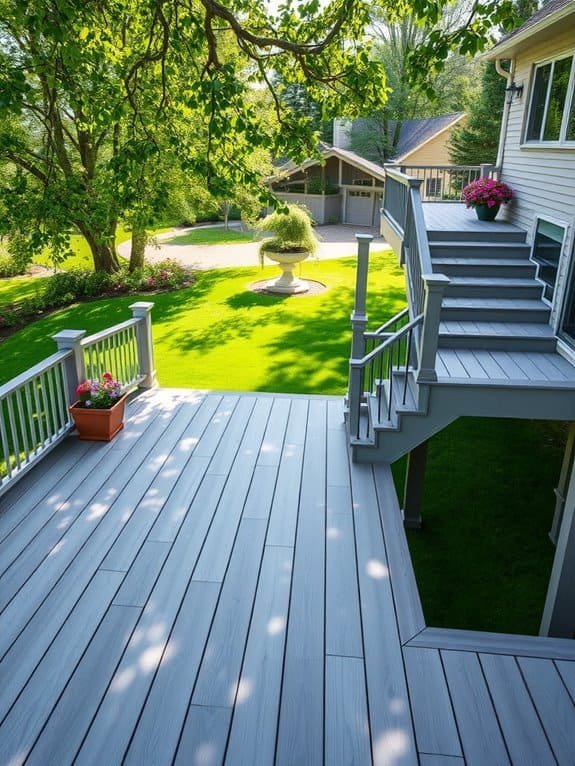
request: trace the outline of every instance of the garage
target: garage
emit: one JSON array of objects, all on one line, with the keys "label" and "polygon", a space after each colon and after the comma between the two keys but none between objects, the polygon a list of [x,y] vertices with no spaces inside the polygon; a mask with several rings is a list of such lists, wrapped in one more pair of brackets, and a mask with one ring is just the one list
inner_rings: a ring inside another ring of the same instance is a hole
[{"label": "garage", "polygon": [[379,211],[382,196],[380,192],[369,190],[354,190],[347,190],[347,197],[344,223],[362,226],[379,226]]}]

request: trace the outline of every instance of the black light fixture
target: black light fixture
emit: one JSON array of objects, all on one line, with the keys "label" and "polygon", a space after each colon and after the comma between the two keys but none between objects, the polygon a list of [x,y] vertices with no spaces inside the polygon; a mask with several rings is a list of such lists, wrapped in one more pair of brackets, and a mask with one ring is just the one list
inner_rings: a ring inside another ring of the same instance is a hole
[{"label": "black light fixture", "polygon": [[510,104],[513,102],[514,97],[521,98],[523,93],[524,85],[518,85],[517,86],[515,82],[511,82],[511,83],[505,90],[507,94],[507,103]]}]

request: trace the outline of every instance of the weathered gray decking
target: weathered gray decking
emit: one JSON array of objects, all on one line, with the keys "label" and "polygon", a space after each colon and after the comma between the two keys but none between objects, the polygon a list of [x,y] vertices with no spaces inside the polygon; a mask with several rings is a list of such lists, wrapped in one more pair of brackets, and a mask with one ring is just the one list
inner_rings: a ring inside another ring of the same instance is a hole
[{"label": "weathered gray decking", "polygon": [[443,631],[425,628],[389,466],[350,465],[340,400],[262,395],[226,395],[158,390],[139,398],[129,408],[126,429],[112,444],[86,444],[71,437],[0,501],[0,764],[137,764],[334,766],[356,764],[441,766],[575,763],[575,650],[571,642]]}]

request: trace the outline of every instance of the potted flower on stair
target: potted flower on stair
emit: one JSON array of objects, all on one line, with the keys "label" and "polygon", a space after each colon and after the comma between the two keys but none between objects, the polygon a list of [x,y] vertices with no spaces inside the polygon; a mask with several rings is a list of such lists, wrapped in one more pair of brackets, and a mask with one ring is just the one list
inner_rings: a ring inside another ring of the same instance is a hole
[{"label": "potted flower on stair", "polygon": [[69,409],[79,434],[79,439],[101,441],[110,441],[123,427],[123,422],[126,397],[119,382],[117,382],[110,373],[105,372],[100,380],[95,379],[83,381],[75,390],[79,398]]},{"label": "potted flower on stair", "polygon": [[296,264],[306,259],[316,251],[318,246],[318,241],[313,231],[311,219],[307,211],[299,205],[289,204],[286,209],[273,212],[257,224],[259,231],[272,232],[275,236],[269,239],[264,240],[260,246],[260,257],[266,256],[279,264],[282,271],[280,278],[268,282],[266,289],[271,292],[286,294],[293,294],[305,292],[309,289],[308,283],[295,277],[293,272]]}]

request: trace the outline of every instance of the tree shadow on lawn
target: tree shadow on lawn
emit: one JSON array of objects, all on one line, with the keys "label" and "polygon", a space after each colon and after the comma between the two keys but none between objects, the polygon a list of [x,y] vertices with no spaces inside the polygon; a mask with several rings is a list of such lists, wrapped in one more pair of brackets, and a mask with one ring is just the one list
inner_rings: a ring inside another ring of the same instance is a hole
[{"label": "tree shadow on lawn", "polygon": [[[306,297],[296,296],[290,297],[261,294],[244,289],[220,301],[232,315],[212,322],[209,327],[189,327],[171,332],[163,341],[182,352],[208,352],[229,342],[254,339],[254,354],[262,354],[261,365],[265,377],[254,383],[255,390],[300,393],[340,393],[345,389],[351,336],[349,316],[353,308],[354,287],[340,284],[319,295]],[[374,327],[382,323],[405,305],[405,291],[395,286],[371,296],[370,300],[374,314]],[[264,325],[271,338],[261,334]],[[212,277],[209,282],[214,285],[217,280]],[[156,323],[161,323],[161,316],[157,316]],[[235,388],[234,383],[230,379],[230,387]]]}]

